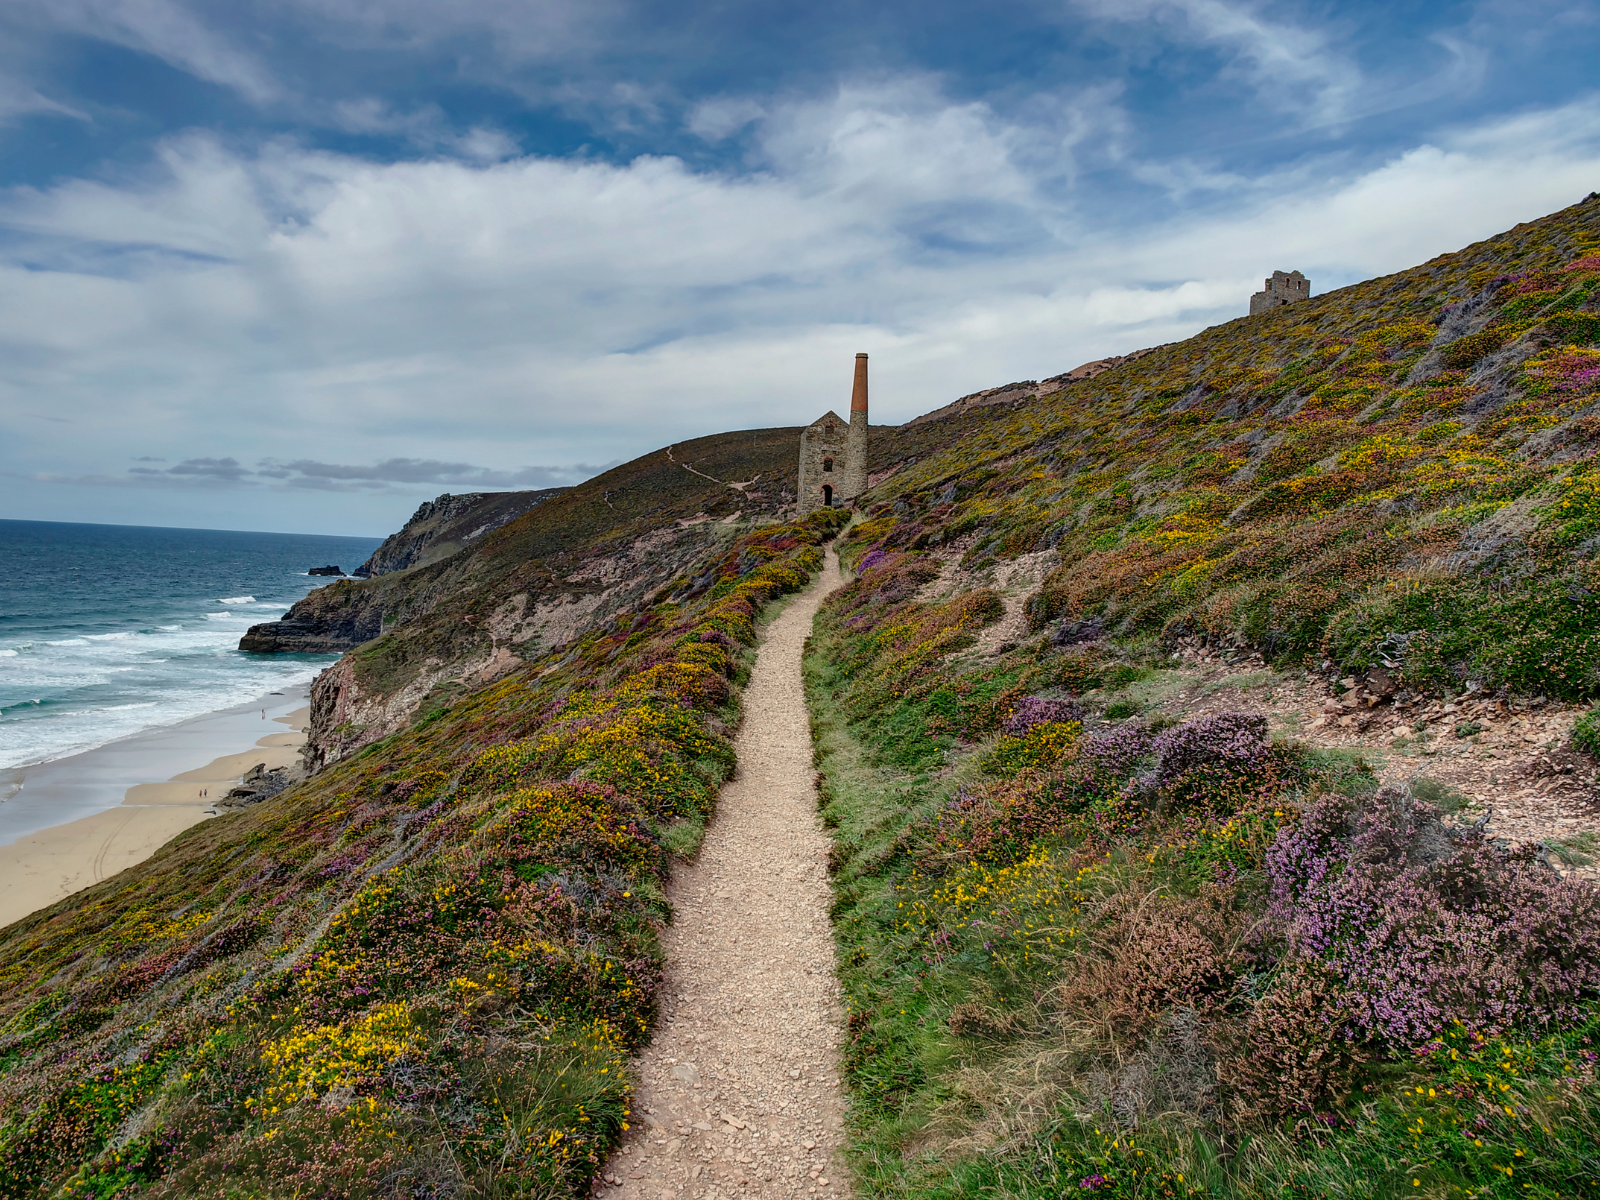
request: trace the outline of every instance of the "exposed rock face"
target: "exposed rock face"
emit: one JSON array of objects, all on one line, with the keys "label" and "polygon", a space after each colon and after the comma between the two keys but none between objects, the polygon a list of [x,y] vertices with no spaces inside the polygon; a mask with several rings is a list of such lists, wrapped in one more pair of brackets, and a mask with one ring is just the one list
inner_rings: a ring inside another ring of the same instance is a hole
[{"label": "exposed rock face", "polygon": [[286,766],[278,767],[268,771],[263,763],[258,764],[245,774],[240,783],[228,792],[215,806],[219,810],[245,807],[273,797],[301,778],[299,771]]},{"label": "exposed rock face", "polygon": [[541,490],[498,493],[443,494],[422,504],[401,530],[387,538],[365,563],[353,572],[354,576],[364,578],[399,571],[443,558],[524,514],[538,504],[567,490],[561,487]]},{"label": "exposed rock face", "polygon": [[239,650],[252,653],[343,653],[376,636],[382,631],[382,598],[380,593],[359,590],[349,583],[338,583],[317,589],[291,607],[281,620],[254,626],[240,639]]},{"label": "exposed rock face", "polygon": [[[403,654],[404,672],[362,663],[370,650],[344,657],[314,680],[310,697],[311,714],[302,760],[309,773],[407,725],[417,716],[463,692],[496,681],[546,651],[558,650],[670,582],[728,533],[721,523],[685,521],[582,556],[567,565],[569,573],[546,578],[541,589],[520,592],[501,601],[480,617],[474,614],[459,622],[449,643],[418,646]],[[394,624],[398,635],[374,644],[373,650],[406,638],[407,629]],[[435,564],[422,574],[445,570],[448,564]]]},{"label": "exposed rock face", "polygon": [[1042,380],[1021,381],[963,396],[950,404],[914,418],[899,428],[907,429],[926,423],[964,414],[985,406],[1022,403],[1059,392],[1075,383],[1092,378],[1116,366],[1139,359],[1170,344],[1164,344],[1134,351],[1126,355],[1109,357],[1085,363],[1067,372]]},{"label": "exposed rock face", "polygon": [[[456,495],[446,494],[423,504],[401,530],[388,538],[353,575],[356,580],[393,573],[438,562],[524,514],[542,502],[569,489],[559,488],[536,491]],[[382,634],[386,604],[392,621],[404,607],[385,591],[336,586],[315,590],[292,607],[281,620],[251,627],[240,642],[239,650],[255,653],[343,653]],[[336,566],[310,570],[311,575],[344,574]]]}]

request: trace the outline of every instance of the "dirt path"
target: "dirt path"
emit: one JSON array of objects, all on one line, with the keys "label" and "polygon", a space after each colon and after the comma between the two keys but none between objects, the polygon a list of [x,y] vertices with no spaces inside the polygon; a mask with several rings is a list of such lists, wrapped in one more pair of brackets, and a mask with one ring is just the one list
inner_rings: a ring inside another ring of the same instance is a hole
[{"label": "dirt path", "polygon": [[715,818],[695,862],[675,870],[669,891],[676,915],[664,938],[667,962],[661,1023],[653,1043],[638,1061],[634,1127],[596,1185],[596,1193],[618,1198],[841,1197],[848,1191],[842,1171],[843,1107],[836,1064],[842,1018],[828,915],[827,841],[818,821],[809,729],[800,671],[803,645],[822,599],[841,582],[836,555],[829,549],[823,573],[769,627],[744,697],[745,719],[737,739],[739,775],[723,788]]}]

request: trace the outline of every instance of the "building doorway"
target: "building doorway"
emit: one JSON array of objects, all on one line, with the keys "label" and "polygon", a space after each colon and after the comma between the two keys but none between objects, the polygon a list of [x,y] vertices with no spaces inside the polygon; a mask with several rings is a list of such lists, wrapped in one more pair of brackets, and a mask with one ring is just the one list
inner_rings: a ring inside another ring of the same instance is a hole
[{"label": "building doorway", "polygon": [[824,506],[831,508],[833,505],[833,487],[828,484],[824,484],[822,490],[823,492]]}]

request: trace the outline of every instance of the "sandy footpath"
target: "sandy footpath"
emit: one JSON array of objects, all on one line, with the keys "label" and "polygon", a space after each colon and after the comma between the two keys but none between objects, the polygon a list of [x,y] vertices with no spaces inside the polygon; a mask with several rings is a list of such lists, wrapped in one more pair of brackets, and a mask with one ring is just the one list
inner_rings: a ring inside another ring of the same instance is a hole
[{"label": "sandy footpath", "polygon": [[29,833],[0,848],[0,926],[4,926],[147,858],[174,836],[209,816],[211,808],[253,766],[264,762],[269,769],[296,763],[310,711],[304,707],[270,720],[289,729],[262,736],[252,750],[217,757],[204,766],[175,775],[167,782],[140,783],[129,788],[120,804],[102,812]]},{"label": "sandy footpath", "polygon": [[827,839],[818,820],[808,716],[801,681],[801,653],[820,602],[841,583],[837,558],[830,548],[822,575],[768,626],[744,700],[744,721],[737,738],[738,775],[724,787],[711,828],[694,863],[675,868],[668,893],[676,914],[663,939],[667,960],[661,1020],[653,1043],[636,1061],[637,1092],[632,1129],[595,1184],[597,1194],[622,1198],[840,1197],[849,1193],[841,1157],[844,1109],[837,1062],[843,1019],[828,912]]}]

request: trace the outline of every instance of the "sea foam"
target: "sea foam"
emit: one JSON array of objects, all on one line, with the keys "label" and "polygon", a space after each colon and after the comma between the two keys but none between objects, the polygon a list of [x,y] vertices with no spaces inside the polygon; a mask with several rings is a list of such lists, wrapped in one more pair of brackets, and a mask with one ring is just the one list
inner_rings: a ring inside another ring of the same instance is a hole
[{"label": "sea foam", "polygon": [[0,643],[0,770],[53,759],[295,687],[310,680],[333,656],[243,654],[237,640],[251,625],[285,610],[321,581],[304,575],[308,563],[362,561],[377,547],[378,539],[352,539],[0,521],[0,611],[6,615],[6,636]]}]

